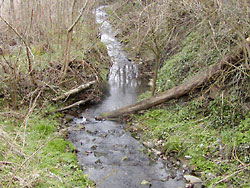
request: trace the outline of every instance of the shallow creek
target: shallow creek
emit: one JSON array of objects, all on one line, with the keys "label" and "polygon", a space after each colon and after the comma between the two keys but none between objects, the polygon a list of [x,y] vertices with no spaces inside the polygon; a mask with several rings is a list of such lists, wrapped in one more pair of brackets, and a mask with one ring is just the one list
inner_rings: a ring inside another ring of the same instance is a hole
[{"label": "shallow creek", "polygon": [[108,81],[109,85],[109,94],[102,103],[87,110],[72,122],[72,126],[69,133],[69,139],[77,149],[77,158],[80,164],[83,168],[83,173],[88,175],[89,178],[96,183],[96,188],[145,188],[149,187],[156,188],[174,188],[185,187],[182,177],[173,179],[169,178],[169,169],[167,169],[165,163],[162,159],[152,160],[144,153],[146,149],[138,140],[134,139],[128,131],[124,130],[123,125],[113,121],[96,121],[94,117],[105,111],[110,111],[136,102],[137,98],[142,86],[141,82],[138,78],[138,69],[136,65],[130,63],[123,51],[120,44],[115,37],[115,32],[107,20],[107,16],[103,7],[99,7],[96,11],[96,21],[100,24],[101,40],[106,46],[113,66],[110,68]]}]

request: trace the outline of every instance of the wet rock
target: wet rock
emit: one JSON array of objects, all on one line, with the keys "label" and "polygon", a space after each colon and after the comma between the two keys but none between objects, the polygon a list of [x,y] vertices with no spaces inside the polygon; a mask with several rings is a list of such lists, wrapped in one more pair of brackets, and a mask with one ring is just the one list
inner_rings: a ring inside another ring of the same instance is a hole
[{"label": "wet rock", "polygon": [[163,179],[161,180],[164,182],[165,182],[169,181],[170,177],[170,175],[168,175]]},{"label": "wet rock", "polygon": [[99,152],[94,152],[94,156],[97,157],[106,156],[107,154]]},{"label": "wet rock", "polygon": [[99,158],[96,162],[95,160],[95,164],[102,164],[101,160]]},{"label": "wet rock", "polygon": [[80,130],[80,129],[85,130],[85,128],[82,124],[78,124],[77,123],[76,128]]},{"label": "wet rock", "polygon": [[146,180],[142,180],[141,185],[151,185],[151,183],[150,182]]},{"label": "wet rock", "polygon": [[190,186],[190,184],[191,184],[193,188],[202,188],[202,180],[200,178],[190,175],[184,175],[184,179],[189,183],[188,186]]},{"label": "wet rock", "polygon": [[98,132],[99,131],[94,131],[86,130],[86,132],[92,135],[96,135]]},{"label": "wet rock", "polygon": [[128,158],[129,157],[125,156],[120,159],[123,161],[128,160]]},{"label": "wet rock", "polygon": [[99,136],[102,138],[108,137],[106,136],[109,134],[104,133]]},{"label": "wet rock", "polygon": [[181,165],[180,161],[176,161],[174,164],[174,167],[179,167]]},{"label": "wet rock", "polygon": [[93,150],[96,150],[98,148],[96,147],[98,146],[95,145],[91,146],[92,151]]},{"label": "wet rock", "polygon": [[160,155],[161,153],[161,152],[155,149],[152,149],[153,153],[157,155]]},{"label": "wet rock", "polygon": [[87,155],[92,153],[92,151],[85,151],[85,152]]},{"label": "wet rock", "polygon": [[183,173],[181,172],[177,172],[176,175],[175,179],[178,181],[183,180]]}]

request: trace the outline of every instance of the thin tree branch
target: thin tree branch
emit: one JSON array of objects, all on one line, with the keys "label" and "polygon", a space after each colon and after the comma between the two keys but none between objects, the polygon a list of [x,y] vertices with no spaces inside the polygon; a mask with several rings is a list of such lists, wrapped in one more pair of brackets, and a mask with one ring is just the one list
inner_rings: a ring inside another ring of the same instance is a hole
[{"label": "thin tree branch", "polygon": [[89,1],[90,0],[87,0],[81,10],[80,13],[74,22],[68,29],[68,31],[67,29],[68,33],[72,31],[75,26],[79,21],[82,16],[82,15],[84,11],[87,7],[87,5]]},{"label": "thin tree branch", "polygon": [[6,20],[0,15],[0,19],[16,34],[21,40],[24,44],[26,49],[26,54],[28,59],[28,63],[29,69],[28,67],[29,74],[34,85],[36,85],[35,81],[34,80],[34,76],[32,72],[32,63],[30,58],[30,54],[32,56],[33,60],[33,62],[35,62],[34,60],[34,56],[30,48],[24,38],[19,33],[16,28],[15,28]]}]

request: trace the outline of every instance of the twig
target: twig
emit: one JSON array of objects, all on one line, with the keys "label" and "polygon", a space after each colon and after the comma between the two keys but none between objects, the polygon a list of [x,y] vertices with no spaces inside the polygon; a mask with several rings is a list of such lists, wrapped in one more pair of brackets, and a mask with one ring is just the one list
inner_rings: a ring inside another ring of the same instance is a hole
[{"label": "twig", "polygon": [[44,147],[51,141],[57,137],[55,136],[52,137],[52,138],[48,140],[45,144],[41,145],[36,151],[27,158],[23,162],[14,172],[11,178],[9,183],[8,183],[7,187],[10,187],[13,181],[13,179],[16,175],[19,170],[21,170],[22,167],[30,160]]},{"label": "twig", "polygon": [[53,173],[49,170],[48,169],[48,173],[52,176],[56,178],[62,183],[63,183],[63,181],[60,177]]},{"label": "twig", "polygon": [[76,106],[78,106],[87,102],[91,100],[93,98],[87,98],[87,99],[79,101],[70,105],[57,110],[54,112],[59,112],[67,110]]},{"label": "twig", "polygon": [[213,184],[213,185],[211,186],[216,185],[226,180],[236,174],[242,171],[247,169],[249,165],[248,165],[246,166],[245,166],[238,170],[227,176]]},{"label": "twig", "polygon": [[0,164],[9,165],[14,164],[12,162],[4,161],[0,161]]},{"label": "twig", "polygon": [[234,141],[233,153],[233,157],[242,165],[246,167],[247,167],[247,164],[243,163],[238,157],[236,149],[236,142]]},{"label": "twig", "polygon": [[79,21],[82,16],[83,12],[86,8],[89,1],[90,0],[87,0],[81,10],[80,13],[72,25],[68,28],[68,32],[71,32],[75,26]]},{"label": "twig", "polygon": [[25,145],[26,131],[27,126],[29,118],[33,111],[36,106],[37,99],[39,98],[42,91],[41,89],[38,94],[34,100],[31,107],[30,107],[28,112],[23,122],[24,127],[23,140],[23,145],[22,143],[23,149]]}]

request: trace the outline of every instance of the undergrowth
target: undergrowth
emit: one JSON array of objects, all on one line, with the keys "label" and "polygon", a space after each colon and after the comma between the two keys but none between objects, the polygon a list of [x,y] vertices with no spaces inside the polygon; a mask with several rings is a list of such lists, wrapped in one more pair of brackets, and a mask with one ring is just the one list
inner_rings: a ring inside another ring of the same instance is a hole
[{"label": "undergrowth", "polygon": [[163,63],[162,67],[159,71],[159,76],[157,82],[158,90],[163,91],[169,89],[182,83],[186,81],[194,75],[205,67],[212,64],[217,62],[221,56],[216,49],[208,49],[208,46],[211,46],[210,41],[205,41],[200,30],[190,32],[180,43],[179,49],[174,55],[166,56],[168,57]]},{"label": "undergrowth", "polygon": [[54,110],[50,106],[40,111],[35,109],[34,113],[30,116],[26,125],[25,126],[24,120],[22,115],[24,111],[12,112],[14,111],[4,112],[0,112],[0,161],[1,165],[0,170],[0,186],[3,187],[47,187],[91,187],[91,184],[85,176],[83,175],[81,170],[77,163],[74,146],[72,146],[70,142],[64,139],[64,132],[59,130],[58,118],[60,118],[59,114],[45,115],[48,111]]},{"label": "undergrowth", "polygon": [[190,166],[194,166],[194,172],[202,177],[206,186],[211,187],[249,187],[250,177],[249,169],[250,153],[249,142],[250,144],[250,113],[239,112],[239,107],[230,105],[231,99],[230,97],[224,99],[223,107],[221,107],[221,98],[218,97],[207,104],[201,100],[195,100],[182,104],[173,104],[160,109],[148,110],[144,115],[138,115],[134,117],[134,122],[143,131],[142,135],[142,139],[146,141],[150,140],[153,144],[156,140],[163,144],[157,146],[167,157],[170,153],[174,153],[180,158],[184,158],[184,156],[191,156],[189,162]]}]

